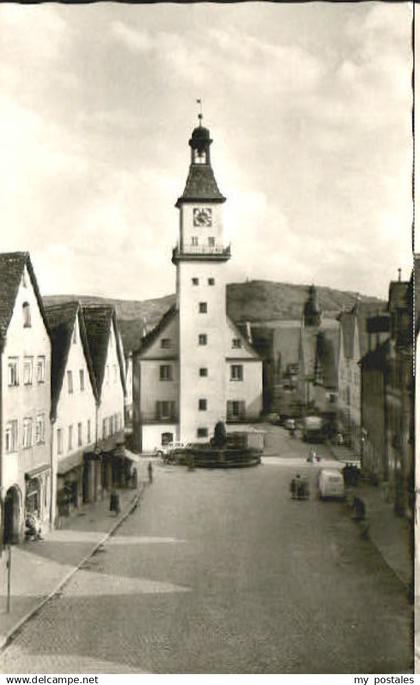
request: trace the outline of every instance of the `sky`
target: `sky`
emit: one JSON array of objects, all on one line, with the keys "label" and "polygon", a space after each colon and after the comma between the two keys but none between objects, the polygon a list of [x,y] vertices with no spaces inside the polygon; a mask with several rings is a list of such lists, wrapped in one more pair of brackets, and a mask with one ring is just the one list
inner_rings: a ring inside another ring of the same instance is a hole
[{"label": "sky", "polygon": [[213,136],[212,162],[219,187],[225,196],[226,228],[233,255],[227,266],[229,283],[257,278],[290,283],[310,283],[384,297],[400,266],[408,279],[411,266],[411,112],[412,102],[411,3],[247,3],[223,5],[218,3],[129,5],[104,2],[83,6],[0,4],[0,250],[29,250],[42,294],[74,293],[143,300],[175,292],[175,271],[170,254],[178,236],[178,211],[174,206],[185,185],[190,158],[188,140],[197,122],[197,97],[203,100],[204,122]]}]

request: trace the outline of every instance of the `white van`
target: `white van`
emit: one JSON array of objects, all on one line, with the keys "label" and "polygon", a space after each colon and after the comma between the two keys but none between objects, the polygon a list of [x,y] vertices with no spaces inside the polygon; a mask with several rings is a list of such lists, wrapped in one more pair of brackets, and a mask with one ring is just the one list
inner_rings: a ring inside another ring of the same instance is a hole
[{"label": "white van", "polygon": [[319,499],[334,498],[344,499],[345,495],[344,479],[341,471],[334,469],[321,469],[318,475],[317,483]]}]

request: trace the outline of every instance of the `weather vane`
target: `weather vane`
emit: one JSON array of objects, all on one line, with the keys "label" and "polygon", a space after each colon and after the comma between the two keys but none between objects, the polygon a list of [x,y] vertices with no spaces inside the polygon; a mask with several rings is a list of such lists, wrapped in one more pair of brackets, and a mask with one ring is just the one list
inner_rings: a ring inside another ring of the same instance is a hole
[{"label": "weather vane", "polygon": [[199,124],[200,126],[203,118],[202,105],[202,101],[201,99],[197,99],[196,101],[199,106],[199,112],[198,114]]}]

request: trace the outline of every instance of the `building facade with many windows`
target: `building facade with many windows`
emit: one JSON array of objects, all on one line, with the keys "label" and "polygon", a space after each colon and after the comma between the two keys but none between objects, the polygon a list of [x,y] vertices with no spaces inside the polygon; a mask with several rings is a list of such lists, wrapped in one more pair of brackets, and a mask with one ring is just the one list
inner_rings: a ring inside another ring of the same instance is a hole
[{"label": "building facade with many windows", "polygon": [[3,538],[5,542],[16,542],[23,537],[25,520],[29,514],[35,514],[44,526],[54,522],[53,478],[51,470],[50,435],[50,390],[51,344],[46,316],[29,253],[0,253],[0,332],[1,378],[0,408],[1,426],[0,457],[3,521],[2,519]]},{"label": "building facade with many windows", "polygon": [[143,451],[150,451],[170,441],[193,442],[207,441],[212,437],[215,424],[221,419],[232,423],[257,419],[262,409],[262,362],[258,355],[226,314],[226,283],[225,266],[231,255],[230,246],[226,244],[224,232],[223,207],[225,200],[217,185],[210,160],[210,146],[212,142],[209,131],[201,125],[201,120],[190,138],[191,162],[185,189],[175,206],[179,209],[179,241],[173,250],[172,261],[176,267],[176,304],[164,316],[155,329],[144,337],[140,350],[134,355],[133,389],[133,430],[136,446]]},{"label": "building facade with many windows", "polygon": [[53,348],[52,363],[52,386],[51,409],[52,431],[52,453],[56,471],[56,494],[58,514],[64,516],[80,506],[86,497],[84,476],[84,455],[93,452],[96,441],[97,392],[92,362],[90,356],[82,311],[79,302],[67,302],[46,307]]}]

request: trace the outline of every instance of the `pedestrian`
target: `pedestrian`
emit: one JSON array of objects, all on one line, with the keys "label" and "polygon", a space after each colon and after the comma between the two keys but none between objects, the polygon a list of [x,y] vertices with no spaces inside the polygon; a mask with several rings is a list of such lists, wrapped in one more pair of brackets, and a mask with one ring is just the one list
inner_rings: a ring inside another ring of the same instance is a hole
[{"label": "pedestrian", "polygon": [[115,488],[113,488],[111,492],[110,499],[110,511],[115,513],[115,515],[116,515],[120,514],[121,510],[120,502],[120,498],[119,494]]},{"label": "pedestrian", "polygon": [[147,469],[148,469],[148,475],[149,483],[152,483],[153,479],[153,466],[151,461],[149,461]]}]

